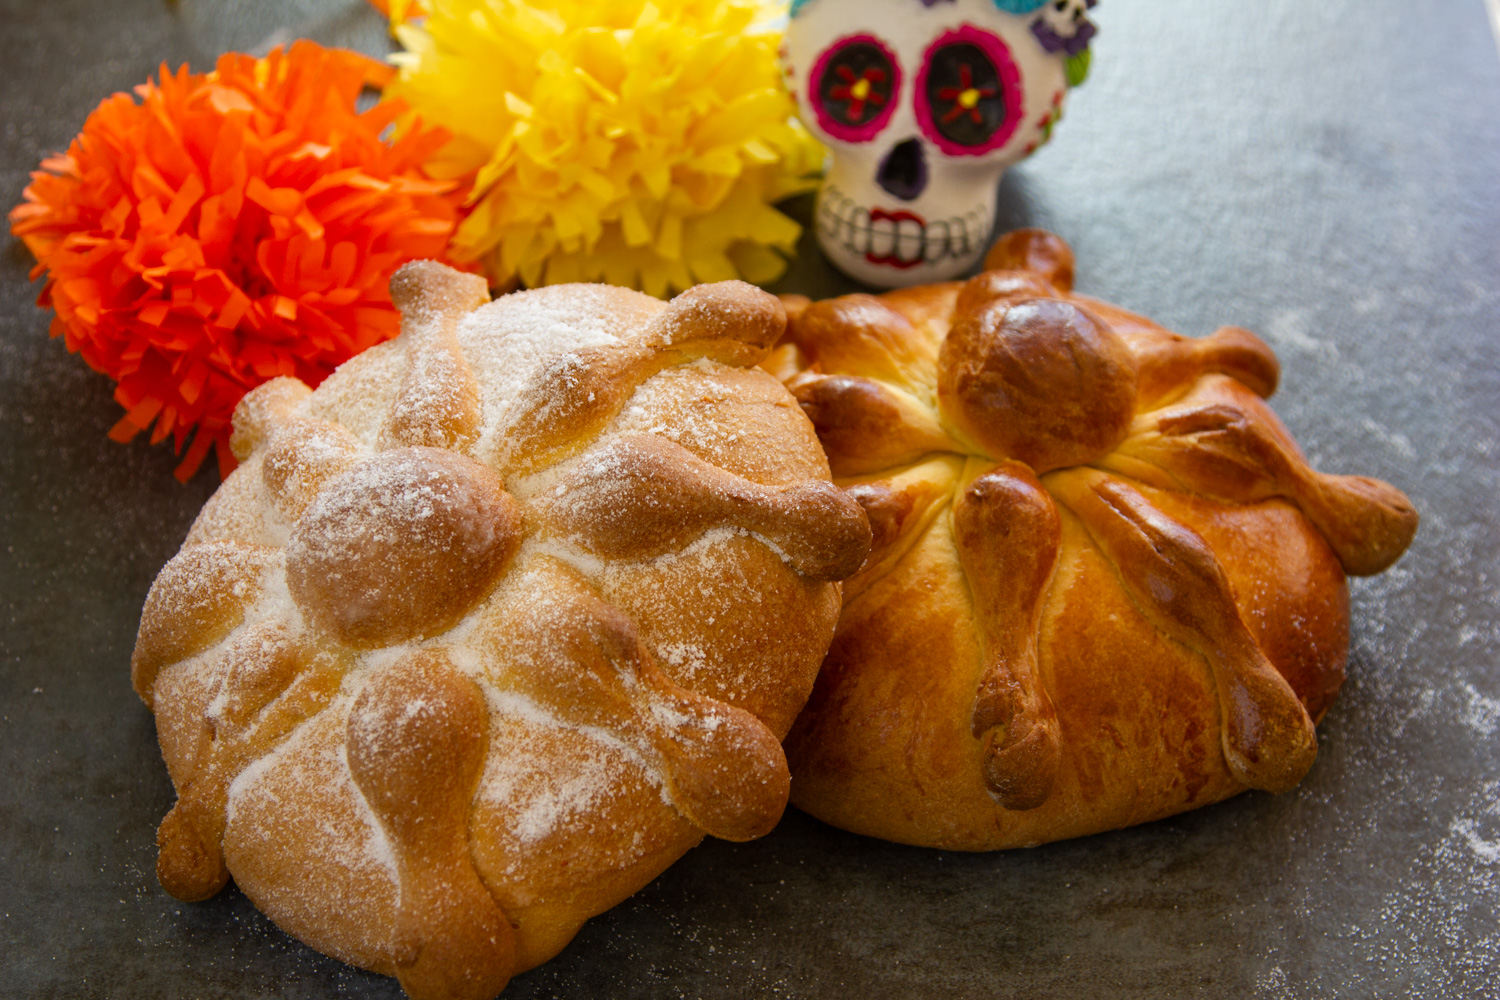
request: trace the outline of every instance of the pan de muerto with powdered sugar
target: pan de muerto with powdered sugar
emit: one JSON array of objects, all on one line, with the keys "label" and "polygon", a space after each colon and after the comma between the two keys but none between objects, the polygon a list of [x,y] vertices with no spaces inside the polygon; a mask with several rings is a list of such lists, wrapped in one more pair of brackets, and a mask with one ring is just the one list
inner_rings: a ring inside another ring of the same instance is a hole
[{"label": "pan de muerto with powdered sugar", "polygon": [[1144,822],[1223,799],[1249,787],[1284,792],[1303,779],[1317,751],[1314,728],[1341,686],[1348,645],[1347,574],[1377,574],[1403,553],[1417,526],[1417,515],[1402,492],[1376,479],[1316,473],[1264,401],[1279,378],[1277,361],[1258,337],[1234,327],[1191,340],[1113,306],[1072,293],[1073,254],[1058,237],[1035,230],[1008,234],[990,252],[987,272],[969,281],[811,303],[791,298],[789,341],[767,362],[790,386],[817,428],[838,481],[865,505],[874,533],[873,553],[845,587],[842,620],[812,697],[787,740],[795,804],[835,826],[903,842],[971,851],[1029,845]]},{"label": "pan de muerto with powdered sugar", "polygon": [[705,835],[747,840],[772,829],[789,795],[782,738],[808,694],[838,618],[841,580],[860,567],[871,533],[861,506],[835,487],[810,423],[784,387],[755,366],[785,330],[780,301],[738,281],[699,286],[666,303],[618,287],[555,286],[489,300],[483,280],[426,261],[405,266],[391,282],[403,335],[350,360],[316,390],[284,377],[250,392],[234,415],[237,468],[208,503],[148,594],[132,664],[135,688],[155,713],[161,748],[180,798],[160,826],[158,873],[167,890],[186,901],[211,897],[231,878],[277,925],[321,951],[398,979],[417,1000],[489,999],[514,975],[555,955],[587,919],[635,892]]}]

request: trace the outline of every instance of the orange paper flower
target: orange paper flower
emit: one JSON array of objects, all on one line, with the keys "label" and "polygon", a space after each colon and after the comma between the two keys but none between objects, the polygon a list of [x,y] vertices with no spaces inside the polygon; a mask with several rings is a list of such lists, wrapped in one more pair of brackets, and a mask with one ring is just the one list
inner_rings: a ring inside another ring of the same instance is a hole
[{"label": "orange paper flower", "polygon": [[397,334],[400,320],[386,289],[390,273],[411,258],[441,258],[456,221],[459,192],[426,176],[420,166],[449,136],[417,124],[392,143],[380,138],[403,108],[386,102],[360,115],[354,105],[363,87],[384,83],[388,68],[354,53],[298,42],[263,59],[227,54],[208,75],[161,69],[161,80],[109,98],[92,113],[66,155],[45,160],[9,220],[39,262],[32,276],[48,276],[39,303],[57,310],[51,331],[95,368],[118,381],[114,397],[128,411],[109,434],[123,443],[154,424],[153,444],[171,435],[179,454],[193,440],[175,474],[185,482],[214,446],[224,475],[235,466],[228,444],[232,411],[245,391],[274,376],[291,374],[314,386],[348,357]]}]

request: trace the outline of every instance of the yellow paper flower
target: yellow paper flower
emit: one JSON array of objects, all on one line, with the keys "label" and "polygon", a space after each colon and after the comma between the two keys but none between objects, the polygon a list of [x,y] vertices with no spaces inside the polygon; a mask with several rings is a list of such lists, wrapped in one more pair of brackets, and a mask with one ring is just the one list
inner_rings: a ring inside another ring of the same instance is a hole
[{"label": "yellow paper flower", "polygon": [[460,261],[479,261],[495,285],[598,281],[635,287],[661,297],[699,282],[741,277],[761,284],[780,276],[800,227],[770,206],[776,201],[814,186],[823,151],[797,121],[777,70],[775,17],[784,6],[746,0],[568,0],[533,6],[521,0],[424,0],[425,18],[398,25],[400,75],[385,93],[408,103],[415,117],[456,136],[426,166],[434,176],[473,182],[468,214],[455,233],[449,255]]}]

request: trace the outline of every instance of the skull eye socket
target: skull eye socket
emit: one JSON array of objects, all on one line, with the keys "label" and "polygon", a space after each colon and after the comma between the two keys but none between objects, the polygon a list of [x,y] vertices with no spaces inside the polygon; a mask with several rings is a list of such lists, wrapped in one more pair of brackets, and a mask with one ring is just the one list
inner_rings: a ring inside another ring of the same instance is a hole
[{"label": "skull eye socket", "polygon": [[873,35],[856,35],[839,39],[819,56],[810,79],[810,100],[822,130],[835,139],[851,142],[863,142],[874,138],[888,122],[895,110],[900,87],[900,68],[894,54]]},{"label": "skull eye socket", "polygon": [[939,37],[928,50],[916,87],[916,113],[924,132],[940,149],[951,155],[978,155],[1000,147],[1012,136],[1024,112],[1019,72],[1004,42],[997,36],[966,25]]}]

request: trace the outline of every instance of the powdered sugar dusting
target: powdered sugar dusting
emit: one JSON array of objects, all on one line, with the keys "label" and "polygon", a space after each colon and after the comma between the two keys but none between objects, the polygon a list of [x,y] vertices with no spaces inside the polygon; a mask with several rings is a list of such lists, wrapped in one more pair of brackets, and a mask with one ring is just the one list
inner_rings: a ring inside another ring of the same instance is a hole
[{"label": "powdered sugar dusting", "polygon": [[[619,312],[620,290],[599,286],[551,286],[504,296],[463,317],[458,326],[458,342],[481,387],[484,433],[492,434],[505,424],[505,414],[513,400],[547,363],[567,353],[586,348],[616,345],[644,317],[646,308],[660,308],[660,303]],[[483,434],[479,452],[488,453]]]},{"label": "powdered sugar dusting", "polygon": [[659,658],[673,667],[673,675],[688,681],[707,666],[708,660],[706,652],[700,645],[688,642],[671,642],[657,644],[654,651]]},{"label": "powdered sugar dusting", "polygon": [[[639,387],[617,418],[614,429],[621,432],[642,432],[664,437],[700,453],[709,442],[721,448],[736,443],[739,437],[739,429],[721,418],[729,412],[725,406],[737,401],[738,393],[735,387],[712,376],[732,370],[723,365],[705,358],[679,368],[664,371]],[[673,389],[681,391],[675,383],[684,382],[690,386],[692,405],[660,405],[656,397],[673,395]]]},{"label": "powdered sugar dusting", "polygon": [[[523,845],[541,842],[581,814],[589,813],[620,783],[626,766],[632,768],[660,787],[661,779],[636,749],[613,734],[598,727],[568,725],[538,703],[522,695],[485,684],[484,690],[491,709],[497,739],[508,742],[499,752],[491,752],[478,798],[504,807],[515,836]],[[527,741],[527,730],[565,730],[592,742],[597,750],[583,759],[572,761],[570,769],[559,769]],[[560,781],[551,772],[555,770],[566,770]]]},{"label": "powdered sugar dusting", "polygon": [[260,453],[243,462],[225,481],[204,506],[192,525],[184,544],[188,545],[217,540],[230,540],[249,544],[284,547],[292,526],[276,507],[265,484],[262,470],[264,455]]},{"label": "powdered sugar dusting", "polygon": [[[377,542],[389,541],[388,532],[411,530],[420,533],[424,525],[431,523],[439,507],[451,505],[452,482],[435,469],[393,469],[368,462],[351,470],[338,480],[321,498],[322,506],[368,512],[360,521],[375,533],[368,539]],[[363,536],[354,537],[309,530],[305,528],[299,536],[305,544],[319,551],[338,544],[355,546],[356,550],[343,556],[351,561],[356,558],[367,539]],[[343,527],[342,523],[330,518],[329,527]]]},{"label": "powdered sugar dusting", "polygon": [[368,349],[343,364],[319,386],[305,405],[306,415],[340,424],[365,446],[375,446],[401,385],[401,376],[407,364],[408,342],[404,337]]},{"label": "powdered sugar dusting", "polygon": [[[304,839],[304,848],[311,848],[319,861],[353,873],[374,871],[394,883],[398,870],[390,842],[355,784],[347,760],[345,743],[337,734],[354,700],[346,695],[339,698],[319,717],[320,725],[303,725],[288,739],[247,766],[228,787],[227,821],[231,825],[249,820],[246,805],[256,803],[249,811],[263,817],[268,811],[302,829],[316,824],[323,836]],[[324,807],[336,800],[360,822],[354,826],[333,823],[335,812]],[[265,836],[274,837],[276,833],[264,831]]]},{"label": "powdered sugar dusting", "polygon": [[605,564],[601,559],[583,550],[575,545],[571,545],[560,539],[550,539],[534,538],[527,542],[523,552],[523,557],[549,557],[565,564],[590,581],[595,582],[602,578],[605,571]]},{"label": "powdered sugar dusting", "polygon": [[726,555],[711,551],[725,540],[736,537],[752,538],[765,546],[785,564],[791,565],[790,557],[776,543],[757,532],[731,525],[711,528],[689,545],[675,552],[667,552],[649,561],[654,565],[669,566],[683,559],[702,559],[704,572],[715,572],[726,567],[721,564]]}]

